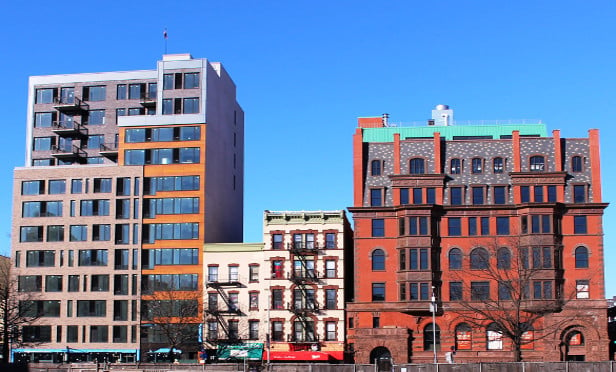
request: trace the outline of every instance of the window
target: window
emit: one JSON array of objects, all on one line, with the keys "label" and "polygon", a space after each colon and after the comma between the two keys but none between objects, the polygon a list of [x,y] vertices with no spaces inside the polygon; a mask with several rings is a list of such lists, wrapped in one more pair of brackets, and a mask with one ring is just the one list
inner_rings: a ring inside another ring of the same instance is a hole
[{"label": "window", "polygon": [[272,237],[272,249],[277,250],[279,250],[283,248],[283,235],[281,234],[273,234]]},{"label": "window", "polygon": [[218,266],[208,266],[208,282],[218,282]]},{"label": "window", "polygon": [[77,317],[106,317],[106,300],[77,300]]},{"label": "window", "polygon": [[48,226],[47,227],[47,237],[46,241],[49,242],[63,242],[64,240],[64,226],[62,225],[50,225]]},{"label": "window", "polygon": [[199,98],[193,97],[191,98],[183,98],[183,114],[188,114],[199,113]]},{"label": "window", "polygon": [[497,157],[493,159],[493,173],[497,174],[499,173],[503,173],[504,167],[504,165],[503,158],[499,157]]},{"label": "window", "polygon": [[380,176],[382,173],[382,160],[372,160],[371,163],[371,175],[374,176]]},{"label": "window", "polygon": [[409,300],[415,301],[418,300],[425,301],[429,299],[429,283],[409,283],[410,290],[409,293]]},{"label": "window", "polygon": [[470,265],[471,269],[476,269],[483,270],[489,268],[489,254],[487,250],[483,248],[476,248],[471,251],[470,256]]},{"label": "window", "polygon": [[162,114],[165,115],[169,115],[173,114],[173,100],[171,99],[163,99],[162,102]]},{"label": "window", "polygon": [[43,226],[20,226],[20,242],[43,242]]},{"label": "window", "polygon": [[590,298],[589,293],[589,280],[576,280],[576,298],[581,299],[586,299]]},{"label": "window", "polygon": [[544,156],[538,155],[530,157],[530,171],[544,171],[545,165],[545,160]]},{"label": "window", "polygon": [[18,292],[42,292],[42,275],[30,275],[28,276],[18,276]]},{"label": "window", "polygon": [[410,160],[410,174],[424,174],[425,172],[425,163],[424,159],[420,158],[414,158]]},{"label": "window", "polygon": [[129,244],[129,237],[130,225],[128,224],[116,224],[115,227],[115,243],[118,244]]},{"label": "window", "polygon": [[574,203],[585,203],[586,201],[586,187],[583,185],[574,185],[573,188],[574,199]]},{"label": "window", "polygon": [[372,237],[384,237],[385,235],[385,229],[384,220],[382,219],[372,219]]},{"label": "window", "polygon": [[106,249],[87,249],[85,250],[79,250],[78,255],[79,253],[79,266],[107,266],[108,260],[108,253]]},{"label": "window", "polygon": [[29,343],[36,343],[51,342],[51,326],[22,326],[22,338],[24,342]]},{"label": "window", "polygon": [[108,341],[108,326],[98,325],[91,325],[90,328],[90,342],[93,343],[107,343]]},{"label": "window", "polygon": [[144,193],[148,195],[154,195],[158,192],[167,191],[186,191],[199,190],[200,176],[170,176],[168,177],[153,177],[145,179]]},{"label": "window", "polygon": [[107,275],[91,275],[90,286],[90,291],[95,292],[104,292],[109,291],[109,276]]},{"label": "window", "polygon": [[450,174],[460,174],[461,172],[461,160],[456,158],[455,159],[451,159],[450,164]]},{"label": "window", "polygon": [[74,194],[78,194],[83,192],[83,181],[80,179],[75,179],[71,180],[71,193]]},{"label": "window", "polygon": [[409,204],[409,189],[407,188],[401,188],[400,191],[400,204],[403,205]]},{"label": "window", "polygon": [[506,190],[506,186],[494,186],[493,189],[494,200],[494,204],[506,204],[507,199]]},{"label": "window", "polygon": [[461,323],[456,326],[455,331],[455,350],[472,350],[472,329],[467,323]]},{"label": "window", "polygon": [[472,194],[473,204],[476,205],[480,205],[484,204],[484,187],[474,187],[476,186],[472,187]]},{"label": "window", "polygon": [[463,299],[463,295],[462,282],[449,282],[449,287],[450,301],[456,301],[461,300]]},{"label": "window", "polygon": [[471,170],[473,174],[481,174],[483,170],[483,159],[479,158],[473,158],[472,161],[472,166]]},{"label": "window", "polygon": [[109,216],[109,200],[103,199],[98,199],[94,200],[80,200],[80,216]]},{"label": "window", "polygon": [[112,179],[110,178],[94,178],[94,185],[93,192],[96,193],[110,193],[111,191],[112,183]]},{"label": "window", "polygon": [[497,249],[497,268],[500,269],[510,269],[511,267],[511,253],[509,249],[504,247]]},{"label": "window", "polygon": [[425,327],[423,332],[424,340],[424,351],[440,350],[440,329],[438,325],[431,323]]},{"label": "window", "polygon": [[336,249],[336,233],[325,233],[325,248],[328,249]]},{"label": "window", "polygon": [[249,340],[258,340],[259,338],[259,321],[257,320],[251,320],[247,323],[249,323],[249,334],[248,336]]},{"label": "window", "polygon": [[39,113],[35,113],[34,122],[34,127],[37,128],[49,128],[51,127],[54,120],[54,113],[50,112],[37,112]]},{"label": "window", "polygon": [[55,262],[55,251],[49,250],[38,250],[34,251],[26,251],[26,267],[53,267]]},{"label": "window", "polygon": [[372,301],[374,302],[381,301],[385,301],[385,283],[372,283]]},{"label": "window", "polygon": [[490,291],[489,282],[485,281],[479,282],[471,282],[471,300],[475,301],[490,300]]},{"label": "window", "polygon": [[380,270],[385,270],[385,254],[383,250],[379,249],[375,249],[372,254],[372,269],[373,271]]},{"label": "window", "polygon": [[574,172],[582,172],[583,170],[583,161],[581,156],[573,156],[571,160],[571,171]]},{"label": "window", "polygon": [[550,186],[547,186],[547,201],[550,202],[556,202],[557,198],[557,193],[556,186],[552,185],[548,185]]},{"label": "window", "polygon": [[496,218],[497,226],[497,235],[508,235],[510,234],[509,225],[509,217],[498,217]]},{"label": "window", "polygon": [[553,299],[552,286],[552,281],[533,281],[533,299]]},{"label": "window", "polygon": [[164,74],[163,77],[163,90],[170,90],[174,89],[174,74]]},{"label": "window", "polygon": [[185,73],[184,76],[184,89],[188,89],[197,88],[199,87],[199,73],[197,72],[193,72],[191,73]]},{"label": "window", "polygon": [[85,101],[104,101],[106,98],[106,87],[104,86],[87,86],[83,88],[83,96]]},{"label": "window", "polygon": [[436,192],[435,188],[426,188],[426,203],[429,204],[435,204],[436,202]]},{"label": "window", "polygon": [[337,293],[336,289],[326,289],[325,292],[326,301],[325,302],[325,308],[328,309],[337,309]]},{"label": "window", "polygon": [[90,110],[84,120],[84,124],[89,125],[101,125],[105,124],[105,110]]},{"label": "window", "polygon": [[410,262],[409,267],[410,270],[427,270],[429,266],[428,253],[428,249],[424,248],[416,249],[418,248],[409,249]]},{"label": "window", "polygon": [[55,88],[43,88],[41,89],[36,89],[36,93],[35,102],[37,104],[44,104],[53,103],[54,99],[57,95],[57,89]]},{"label": "window", "polygon": [[292,340],[296,342],[311,342],[315,341],[314,321],[310,320],[311,321],[301,320],[296,320],[293,324],[293,333]]},{"label": "window", "polygon": [[543,190],[543,186],[534,186],[534,202],[535,202],[539,203],[544,201]]},{"label": "window", "polygon": [[123,100],[127,99],[127,85],[125,84],[118,84],[116,88],[116,99],[119,100]]},{"label": "window", "polygon": [[199,213],[199,197],[188,197],[184,198],[160,198],[144,199],[144,205],[143,216],[149,218],[153,218],[157,215],[184,214],[192,214]]},{"label": "window", "polygon": [[462,253],[460,249],[458,248],[452,248],[449,252],[448,256],[449,262],[449,269],[455,270],[460,269],[462,269]]},{"label": "window", "polygon": [[129,99],[139,99],[143,96],[144,96],[145,91],[145,87],[146,85],[142,83],[138,83],[134,84],[129,84]]},{"label": "window", "polygon": [[276,260],[272,261],[272,278],[275,279],[279,279],[283,278],[283,261],[279,260]]},{"label": "window", "polygon": [[451,217],[447,219],[448,221],[448,235],[451,236],[461,236],[461,218],[457,217]]},{"label": "window", "polygon": [[588,268],[589,266],[589,257],[588,250],[586,247],[580,246],[575,249],[575,267],[578,268]]},{"label": "window", "polygon": [[152,99],[156,99],[157,95],[157,83],[148,83],[147,92],[147,98]]},{"label": "window", "polygon": [[250,292],[249,295],[249,310],[254,311],[258,310],[259,308],[259,293],[257,292]]},{"label": "window", "polygon": [[328,278],[336,278],[336,261],[334,260],[325,260],[325,277]]},{"label": "window", "polygon": [[468,219],[468,234],[469,236],[473,236],[477,235],[477,217],[471,217],[469,218]]},{"label": "window", "polygon": [[62,275],[47,275],[45,278],[45,291],[48,292],[62,292],[63,284]]},{"label": "window", "polygon": [[336,331],[336,322],[331,321],[327,321],[329,322],[326,322],[326,331],[325,340],[328,341],[335,341],[337,340]]},{"label": "window", "polygon": [[380,328],[380,317],[378,316],[373,316],[372,321],[372,328]]},{"label": "window", "polygon": [[586,234],[587,232],[587,221],[586,216],[574,216],[574,234]]},{"label": "window", "polygon": [[63,204],[62,201],[38,201],[36,202],[24,202],[22,205],[22,217],[58,217],[62,216],[62,208]]},{"label": "window", "polygon": [[[118,326],[114,325],[113,327],[112,325],[112,342],[117,343],[126,343],[127,341],[127,326]],[[100,342],[104,342],[106,341],[102,341]]]},{"label": "window", "polygon": [[283,303],[283,290],[281,289],[273,289],[272,292],[272,309],[276,309],[277,310],[282,309],[284,308]]},{"label": "window", "polygon": [[382,194],[383,190],[381,189],[370,189],[370,206],[382,206]]},{"label": "window", "polygon": [[428,235],[428,217],[410,217],[408,218],[409,222],[409,235]]},{"label": "window", "polygon": [[495,323],[490,323],[486,329],[487,349],[490,350],[503,350],[503,333],[499,326]]},{"label": "window", "polygon": [[109,241],[110,239],[110,225],[108,224],[94,224],[92,227],[92,240],[95,241]]},{"label": "window", "polygon": [[250,264],[252,265],[249,265],[249,281],[252,282],[258,282],[259,280],[259,265],[254,264]]},{"label": "window", "polygon": [[34,139],[33,146],[33,150],[36,151],[50,151],[55,144],[55,139],[52,137],[35,137]]},{"label": "window", "polygon": [[450,190],[450,204],[453,205],[462,205],[463,203],[463,198],[462,187],[451,187]]},{"label": "window", "polygon": [[145,224],[143,234],[143,242],[153,243],[157,240],[175,240],[198,239],[199,235],[199,223],[160,223],[158,224]]},{"label": "window", "polygon": [[41,180],[36,180],[34,181],[22,181],[21,194],[24,195],[37,195],[44,194],[45,192],[45,182]]},{"label": "window", "polygon": [[423,190],[420,188],[413,188],[413,203],[414,205],[418,205],[423,203],[422,192]]}]

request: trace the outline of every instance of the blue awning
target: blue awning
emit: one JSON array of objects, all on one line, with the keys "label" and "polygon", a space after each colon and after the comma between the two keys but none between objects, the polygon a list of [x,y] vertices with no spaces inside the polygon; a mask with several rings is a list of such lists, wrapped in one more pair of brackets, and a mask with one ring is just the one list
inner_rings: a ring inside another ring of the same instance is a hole
[{"label": "blue awning", "polygon": [[[147,352],[150,353],[162,353],[167,354],[170,352],[170,348],[160,348],[158,349],[153,351]],[[182,352],[181,350],[173,348],[173,353],[181,354]]]}]

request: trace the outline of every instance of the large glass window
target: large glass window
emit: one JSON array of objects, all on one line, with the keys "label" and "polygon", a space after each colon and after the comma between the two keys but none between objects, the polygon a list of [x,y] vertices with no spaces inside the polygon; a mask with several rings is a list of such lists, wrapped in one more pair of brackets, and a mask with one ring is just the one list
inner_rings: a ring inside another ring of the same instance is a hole
[{"label": "large glass window", "polygon": [[77,317],[102,317],[106,316],[106,300],[77,300]]},{"label": "large glass window", "polygon": [[509,223],[509,217],[497,217],[496,221],[497,223],[497,235],[508,235],[510,234]]},{"label": "large glass window", "polygon": [[183,112],[184,114],[188,114],[199,113],[199,98],[195,97],[190,97],[192,98],[184,98],[183,101]]},{"label": "large glass window", "polygon": [[20,242],[43,242],[43,226],[20,226]]},{"label": "large glass window", "polygon": [[372,283],[372,301],[375,302],[380,301],[385,301],[385,283]]},{"label": "large glass window", "polygon": [[85,101],[104,101],[106,98],[106,87],[104,86],[88,86],[83,88],[83,96]]},{"label": "large glass window", "polygon": [[108,251],[105,249],[86,249],[84,250],[79,250],[79,266],[107,266],[108,262]]},{"label": "large glass window", "polygon": [[105,124],[105,110],[90,110],[88,113],[84,124],[89,125],[101,125]]},{"label": "large glass window", "polygon": [[384,237],[385,235],[385,224],[383,219],[372,219],[372,237]]},{"label": "large glass window", "polygon": [[51,127],[54,120],[54,114],[51,112],[38,112],[40,113],[35,113],[34,123],[34,127],[37,128],[49,128]]},{"label": "large glass window", "polygon": [[37,195],[44,194],[45,190],[45,182],[41,180],[36,180],[32,181],[22,181],[22,185],[21,192],[22,195]]},{"label": "large glass window", "polygon": [[194,72],[190,73],[185,73],[184,76],[184,89],[188,89],[197,88],[199,87],[199,76],[200,76],[199,72]]},{"label": "large glass window", "polygon": [[377,249],[372,252],[372,269],[373,271],[378,270],[385,270],[385,255],[384,251],[380,249]]},{"label": "large glass window", "polygon": [[157,224],[145,224],[143,234],[143,243],[153,243],[157,240],[168,240],[191,239],[198,239],[199,235],[199,223],[159,223]]},{"label": "large glass window", "polygon": [[450,190],[450,204],[453,205],[462,205],[463,203],[463,191],[462,187],[452,187],[448,190]]},{"label": "large glass window", "polygon": [[587,232],[587,220],[586,216],[574,216],[574,234],[586,234]]},{"label": "large glass window", "polygon": [[448,235],[451,236],[461,236],[461,218],[457,217],[451,217],[447,219],[448,221]]},{"label": "large glass window", "polygon": [[35,137],[34,139],[33,146],[33,150],[36,151],[48,151],[52,149],[52,147],[55,143],[55,139],[52,137]]},{"label": "large glass window", "polygon": [[57,93],[57,89],[55,88],[44,88],[40,89],[36,89],[36,93],[35,102],[37,104],[46,104],[53,103],[55,97],[56,97]]},{"label": "large glass window", "polygon": [[53,267],[55,262],[55,251],[49,250],[37,250],[33,251],[26,251],[26,267]]},{"label": "large glass window", "polygon": [[488,281],[480,281],[476,282],[471,282],[471,300],[475,301],[490,300],[490,286]]}]

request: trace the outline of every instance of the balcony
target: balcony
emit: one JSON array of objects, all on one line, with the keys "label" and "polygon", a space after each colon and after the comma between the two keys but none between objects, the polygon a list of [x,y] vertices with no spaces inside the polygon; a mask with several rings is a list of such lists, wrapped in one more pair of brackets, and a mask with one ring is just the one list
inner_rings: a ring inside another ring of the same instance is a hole
[{"label": "balcony", "polygon": [[292,312],[293,314],[298,315],[310,314],[317,313],[319,312],[319,308],[318,304],[314,301],[312,302],[288,304],[288,310]]},{"label": "balcony", "polygon": [[99,150],[100,154],[108,158],[113,159],[117,158],[118,154],[118,147],[117,143],[106,143],[104,144],[100,144],[100,146]]},{"label": "balcony", "polygon": [[211,288],[232,287],[241,287],[242,283],[239,276],[231,276],[227,278],[211,277],[207,278],[206,286]]},{"label": "balcony", "polygon": [[59,111],[68,113],[73,112],[87,111],[89,109],[89,105],[80,99],[76,97],[56,97],[54,100],[54,108]]},{"label": "balcony", "polygon": [[155,94],[152,98],[152,95],[148,94],[142,94],[140,98],[141,105],[144,107],[155,107],[156,105],[156,98]]},{"label": "balcony", "polygon": [[313,270],[306,269],[305,271],[294,271],[288,275],[288,280],[290,280],[297,284],[318,282],[319,276],[317,272]]},{"label": "balcony", "polygon": [[52,145],[52,156],[58,159],[84,158],[87,157],[87,153],[75,145],[68,146],[64,146]]},{"label": "balcony", "polygon": [[319,249],[318,245],[314,242],[291,242],[287,247],[291,253],[303,255],[306,254],[319,254]]},{"label": "balcony", "polygon": [[205,309],[206,313],[213,315],[238,315],[242,314],[241,310],[240,310],[238,305],[235,305],[231,304],[227,306],[221,306],[215,305],[209,306]]},{"label": "balcony", "polygon": [[75,121],[54,121],[52,125],[52,131],[60,136],[66,137],[85,136],[88,132],[87,128],[86,128]]}]

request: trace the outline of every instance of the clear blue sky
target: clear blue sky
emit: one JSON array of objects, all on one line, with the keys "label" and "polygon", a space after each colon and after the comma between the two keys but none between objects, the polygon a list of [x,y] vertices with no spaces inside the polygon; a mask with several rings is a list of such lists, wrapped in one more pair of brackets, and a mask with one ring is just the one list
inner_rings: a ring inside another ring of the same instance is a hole
[{"label": "clear blue sky", "polygon": [[[614,114],[616,91],[616,1],[541,1],[403,1],[323,0],[267,1],[235,0],[213,1],[116,1],[94,2],[69,0],[59,3],[47,1],[4,2],[0,16],[3,31],[0,35],[0,66],[4,76],[0,98],[3,132],[0,141],[4,161],[0,165],[0,224],[4,238],[0,251],[8,255],[10,248],[10,213],[12,168],[23,165],[28,75],[37,75],[141,69],[153,69],[164,51],[163,28],[168,28],[168,53],[189,52],[195,57],[222,62],[238,86],[238,100],[246,112],[245,242],[261,241],[262,210],[330,210],[347,208],[352,202],[352,137],[357,117],[390,113],[392,121],[427,120],[434,105],[442,103],[451,105],[458,120],[542,118],[550,130],[559,128],[563,137],[586,137],[588,127],[601,129],[604,201],[615,201],[616,149],[611,142],[616,133]],[[604,219],[607,297],[616,296],[615,206],[608,208]]]}]

